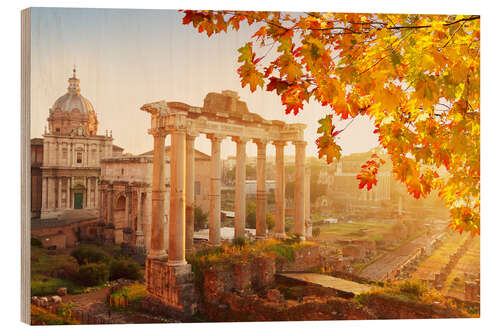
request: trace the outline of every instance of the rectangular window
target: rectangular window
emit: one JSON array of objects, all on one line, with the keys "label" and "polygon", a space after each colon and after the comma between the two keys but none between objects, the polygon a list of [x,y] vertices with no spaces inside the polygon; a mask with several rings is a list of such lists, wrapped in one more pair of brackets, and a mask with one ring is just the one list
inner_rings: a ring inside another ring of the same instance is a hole
[{"label": "rectangular window", "polygon": [[82,163],[83,155],[83,153],[81,152],[77,152],[77,161],[75,161],[79,164]]},{"label": "rectangular window", "polygon": [[201,185],[199,181],[196,181],[195,184],[195,193],[196,195],[200,195],[201,191]]},{"label": "rectangular window", "polygon": [[62,151],[62,156],[63,160],[66,160],[67,158],[67,152],[68,154],[67,148],[63,148]]}]

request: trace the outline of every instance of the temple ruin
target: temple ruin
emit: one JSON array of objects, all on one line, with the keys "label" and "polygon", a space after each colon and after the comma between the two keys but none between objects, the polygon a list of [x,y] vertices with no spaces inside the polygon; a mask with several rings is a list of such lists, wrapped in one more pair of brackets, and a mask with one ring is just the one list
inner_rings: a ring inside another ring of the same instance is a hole
[{"label": "temple ruin", "polygon": [[[186,248],[191,249],[193,244],[194,220],[194,148],[196,139],[201,133],[211,140],[210,186],[209,241],[211,245],[220,245],[221,207],[221,141],[225,138],[231,138],[236,144],[235,224],[235,237],[244,237],[245,219],[245,181],[246,143],[250,141],[257,145],[257,189],[256,212],[256,239],[267,239],[265,173],[266,147],[269,142],[276,146],[276,183],[275,200],[276,204],[274,238],[285,238],[285,182],[284,147],[289,141],[295,145],[295,197],[294,233],[304,239],[306,235],[306,190],[305,186],[306,174],[306,143],[303,132],[307,125],[301,124],[289,124],[276,120],[266,120],[257,114],[249,112],[246,103],[240,100],[236,92],[226,90],[221,93],[209,93],[205,98],[203,107],[195,107],[183,103],[162,101],[145,104],[140,109],[151,114],[151,127],[148,131],[154,138],[150,250],[146,262],[146,284],[149,295],[171,309],[187,315],[195,313],[196,305],[192,270],[185,258]],[[170,215],[169,222],[168,257],[164,237],[164,213],[165,189],[164,152],[166,135],[171,135]]]}]

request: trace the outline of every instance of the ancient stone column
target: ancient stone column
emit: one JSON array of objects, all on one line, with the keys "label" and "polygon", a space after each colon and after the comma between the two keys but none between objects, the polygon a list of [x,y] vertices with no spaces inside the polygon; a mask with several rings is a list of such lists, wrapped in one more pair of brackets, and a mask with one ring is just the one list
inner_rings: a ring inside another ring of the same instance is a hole
[{"label": "ancient stone column", "polygon": [[48,188],[47,190],[48,182],[48,177],[44,177],[46,176],[42,177],[42,210],[46,210],[48,207],[47,203],[48,197]]},{"label": "ancient stone column", "polygon": [[310,213],[310,186],[311,168],[307,167],[305,171],[305,216],[306,232],[306,236],[310,238],[312,237],[312,223]]},{"label": "ancient stone column", "polygon": [[142,193],[140,189],[138,189],[137,196],[137,209],[136,213],[137,217],[137,221],[136,240],[136,246],[143,247],[144,245],[143,219],[142,221],[143,215],[143,208],[141,204],[142,203],[141,196],[142,198]]},{"label": "ancient stone column", "polygon": [[306,141],[294,141],[295,149],[295,167],[296,171],[295,178],[294,200],[295,210],[295,221],[294,219],[295,234],[299,235],[301,239],[305,239],[305,171],[305,155]]},{"label": "ancient stone column", "polygon": [[235,182],[235,196],[234,201],[235,217],[234,221],[235,231],[234,237],[245,237],[246,202],[246,190],[245,186],[246,176],[246,144],[249,140],[247,138],[237,137],[233,137],[233,140],[236,144],[236,159]]},{"label": "ancient stone column", "polygon": [[274,143],[276,150],[275,177],[275,234],[274,236],[279,239],[282,239],[286,237],[285,228],[285,177],[284,154],[284,147],[287,143],[283,141],[275,141]]},{"label": "ancient stone column", "polygon": [[109,224],[112,224],[113,222],[113,189],[112,187],[108,187],[107,192],[107,220]]},{"label": "ancient stone column", "polygon": [[213,245],[220,245],[220,231],[221,219],[220,215],[221,205],[221,174],[220,151],[222,138],[223,137],[211,134],[206,136],[211,140],[211,164],[210,195],[209,230],[209,242]]},{"label": "ancient stone column", "polygon": [[265,171],[266,155],[266,148],[267,142],[264,140],[257,140],[257,139],[253,141],[257,144],[257,167],[256,171],[257,177],[256,202],[256,239],[265,239],[267,236],[266,213],[266,203],[267,199],[266,186],[266,175]]},{"label": "ancient stone column", "polygon": [[94,201],[93,206],[94,208],[98,208],[99,197],[99,193],[98,189],[99,187],[98,185],[99,179],[97,176],[95,179],[94,196]]},{"label": "ancient stone column", "polygon": [[165,177],[164,173],[165,161],[165,140],[167,133],[164,129],[158,128],[153,128],[148,131],[154,136],[153,168],[152,191],[151,243],[147,258],[158,259],[166,256],[164,240],[164,229],[163,222],[165,195]]},{"label": "ancient stone column", "polygon": [[71,181],[71,178],[67,177],[66,178],[66,206],[65,208],[69,209],[71,208],[70,203],[70,193],[71,189],[70,185]]},{"label": "ancient stone column", "polygon": [[89,208],[90,204],[90,177],[85,177],[86,194],[85,207],[83,208]]},{"label": "ancient stone column", "polygon": [[193,249],[194,224],[195,186],[195,143],[196,135],[187,135],[186,138],[186,234],[186,250],[189,251]]},{"label": "ancient stone column", "polygon": [[57,192],[58,190],[57,201],[57,208],[60,209],[62,208],[62,178],[60,177],[58,177],[58,187]]},{"label": "ancient stone column", "polygon": [[48,209],[51,210],[55,209],[55,199],[56,194],[55,179],[54,177],[48,177]]},{"label": "ancient stone column", "polygon": [[168,253],[168,265],[171,266],[185,265],[185,228],[186,214],[185,199],[186,177],[185,173],[186,163],[186,132],[181,129],[174,129],[171,134],[171,145],[170,168],[171,173],[170,184],[170,211]]},{"label": "ancient stone column", "polygon": [[125,194],[125,213],[126,227],[129,228],[131,227],[130,214],[129,215],[130,205],[130,190],[128,189],[126,189]]}]

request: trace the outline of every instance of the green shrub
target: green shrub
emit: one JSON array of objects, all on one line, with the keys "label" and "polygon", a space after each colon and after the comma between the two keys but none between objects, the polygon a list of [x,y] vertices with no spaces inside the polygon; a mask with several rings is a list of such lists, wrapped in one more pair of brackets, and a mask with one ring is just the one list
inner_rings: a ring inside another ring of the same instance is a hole
[{"label": "green shrub", "polygon": [[266,221],[267,229],[269,230],[273,230],[275,226],[275,219],[273,215],[269,214],[267,214],[266,217]]},{"label": "green shrub", "polygon": [[197,231],[201,229],[205,229],[207,227],[208,215],[208,214],[203,212],[203,211],[200,207],[196,206],[194,210],[194,229]]},{"label": "green shrub", "polygon": [[107,265],[103,263],[93,263],[80,266],[78,274],[78,281],[83,285],[90,286],[94,286],[99,285],[109,280],[109,276],[110,274],[109,269]]},{"label": "green shrub", "polygon": [[134,261],[128,259],[120,259],[112,261],[110,268],[110,280],[114,280],[122,278],[133,280],[140,280],[142,277],[139,264],[138,266]]},{"label": "green shrub", "polygon": [[71,252],[71,256],[72,256],[77,260],[79,265],[87,264],[91,263],[110,262],[110,257],[102,250],[97,248],[91,247],[79,247]]},{"label": "green shrub", "polygon": [[402,283],[399,287],[400,292],[412,295],[418,298],[422,296],[427,290],[426,286],[420,281],[407,280]]},{"label": "green shrub", "polygon": [[320,227],[313,227],[312,232],[312,236],[315,238],[319,237],[320,233],[321,233],[321,231]]},{"label": "green shrub", "polygon": [[300,236],[298,234],[294,234],[293,236],[286,238],[283,242],[288,245],[290,245],[297,244],[301,242]]},{"label": "green shrub", "polygon": [[31,238],[31,246],[37,247],[41,247],[43,246],[41,241],[39,239],[32,237]]},{"label": "green shrub", "polygon": [[234,246],[241,247],[245,246],[247,242],[245,238],[243,237],[237,237],[232,240],[232,245]]},{"label": "green shrub", "polygon": [[256,203],[253,201],[248,201],[246,204],[246,228],[255,229],[256,227]]}]

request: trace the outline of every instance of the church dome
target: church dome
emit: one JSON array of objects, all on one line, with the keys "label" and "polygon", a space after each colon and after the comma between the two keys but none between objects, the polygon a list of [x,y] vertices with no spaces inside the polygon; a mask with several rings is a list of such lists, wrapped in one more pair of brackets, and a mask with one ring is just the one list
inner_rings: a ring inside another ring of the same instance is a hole
[{"label": "church dome", "polygon": [[52,106],[52,110],[56,111],[68,112],[72,112],[73,110],[77,110],[81,113],[87,114],[95,111],[92,105],[89,100],[80,94],[74,94],[69,92],[64,95],[58,98]]},{"label": "church dome", "polygon": [[68,79],[69,84],[67,93],[57,99],[50,110],[50,114],[48,120],[50,133],[54,134],[67,135],[73,134],[82,135],[96,135],[97,131],[97,119],[95,111],[91,103],[88,99],[81,95],[80,90],[80,81],[76,76],[76,70],[73,68],[73,76]]}]

